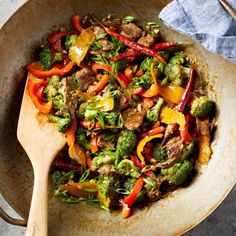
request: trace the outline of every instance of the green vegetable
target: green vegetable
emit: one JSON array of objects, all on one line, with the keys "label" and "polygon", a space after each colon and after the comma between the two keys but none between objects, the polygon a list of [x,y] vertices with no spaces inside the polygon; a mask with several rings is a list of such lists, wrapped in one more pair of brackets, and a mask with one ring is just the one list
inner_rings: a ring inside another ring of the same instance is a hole
[{"label": "green vegetable", "polygon": [[181,156],[180,161],[180,162],[184,162],[183,161],[188,159],[195,154],[196,154],[197,150],[197,143],[194,141],[192,141],[192,142],[188,144],[186,148],[184,150]]},{"label": "green vegetable", "polygon": [[45,88],[44,93],[45,93],[48,100],[53,102],[53,107],[57,109],[61,109],[63,107],[64,103],[64,86],[60,81],[60,77],[58,76],[52,76],[49,80],[49,81],[46,87]]},{"label": "green vegetable", "polygon": [[110,112],[105,112],[104,115],[104,119],[106,124],[110,126],[115,126],[117,125],[120,114],[120,112],[116,111],[112,111]]},{"label": "green vegetable", "polygon": [[124,189],[128,195],[130,192],[131,192],[134,187],[135,184],[137,180],[136,178],[130,178],[130,177],[126,179],[124,183]]},{"label": "green vegetable", "polygon": [[113,162],[113,156],[115,155],[114,152],[107,148],[104,148],[104,149],[95,155],[95,156],[92,161],[93,165],[93,166],[98,168],[108,164],[112,164]]},{"label": "green vegetable", "polygon": [[112,58],[120,54],[121,51],[123,50],[124,46],[122,42],[120,41],[119,41],[113,37],[111,37],[111,41],[109,41],[109,44],[112,48],[112,50],[108,52],[108,57],[111,58]]},{"label": "green vegetable", "polygon": [[74,170],[68,171],[70,172],[65,172],[57,170],[53,172],[53,176],[52,176],[54,184],[59,185],[59,184],[63,184],[66,181],[74,178]]},{"label": "green vegetable", "polygon": [[130,86],[134,88],[138,88],[141,87],[145,89],[147,89],[152,85],[152,81],[150,72],[147,72],[145,73],[139,77],[134,77],[132,80],[132,82]]},{"label": "green vegetable", "polygon": [[194,100],[191,105],[191,109],[190,112],[192,116],[199,118],[203,118],[210,114],[210,113],[214,111],[215,107],[215,103],[214,102],[209,100],[206,96],[201,96],[201,97],[194,99]]},{"label": "green vegetable", "polygon": [[193,166],[191,162],[186,160],[182,163],[177,163],[175,164],[171,167],[167,169],[161,169],[161,173],[162,175],[166,175],[167,179],[171,184],[176,185],[180,185],[184,183],[189,175],[190,175],[193,169]]},{"label": "green vegetable", "polygon": [[184,66],[186,55],[182,53],[178,53],[173,57],[172,57],[170,61],[166,66],[164,70],[164,73],[169,80],[173,85],[180,86],[184,86],[188,77],[189,77],[190,69],[189,67]]},{"label": "green vegetable", "polygon": [[55,122],[53,123],[57,123],[57,128],[59,132],[65,133],[66,129],[70,126],[71,122],[71,118],[67,117],[66,118],[57,116],[55,115],[50,114],[49,117],[50,121]]},{"label": "green vegetable", "polygon": [[83,147],[88,150],[90,150],[90,141],[87,136],[87,130],[81,127],[79,127],[76,132],[76,142]]},{"label": "green vegetable", "polygon": [[120,161],[117,167],[117,171],[118,170],[120,174],[133,177],[134,178],[138,178],[141,174],[138,168],[139,167],[136,167],[134,163],[133,162],[133,161],[127,159]]},{"label": "green vegetable", "polygon": [[77,35],[76,34],[74,35],[68,35],[66,38],[65,44],[66,50],[70,50],[68,49],[73,46],[75,43],[77,39]]},{"label": "green vegetable", "polygon": [[154,123],[158,121],[159,113],[159,112],[164,101],[164,99],[163,98],[159,98],[156,104],[156,105],[146,112],[146,117],[145,115],[146,119],[150,122],[153,122]]},{"label": "green vegetable", "polygon": [[43,47],[41,50],[39,55],[40,61],[42,64],[45,70],[49,70],[54,62],[58,61],[62,61],[63,59],[63,54],[61,53],[52,53],[48,47]]},{"label": "green vegetable", "polygon": [[126,23],[130,23],[136,20],[137,19],[133,16],[127,16],[123,18],[123,22]]},{"label": "green vegetable", "polygon": [[158,162],[165,162],[168,158],[168,156],[166,150],[161,146],[162,145],[158,143],[153,147],[152,154],[153,158]]},{"label": "green vegetable", "polygon": [[119,201],[119,196],[116,190],[117,189],[119,189],[121,185],[121,183],[120,179],[118,175],[111,175],[109,176],[99,176],[99,181],[98,179],[97,183],[99,186],[99,191],[104,195],[110,199],[110,205],[111,207],[117,205]]},{"label": "green vegetable", "polygon": [[149,192],[156,188],[157,184],[157,182],[151,178],[150,177],[146,177],[145,179],[144,177],[145,186],[144,184],[145,189]]},{"label": "green vegetable", "polygon": [[146,71],[150,71],[151,69],[151,65],[153,61],[154,60],[150,57],[146,57],[142,62],[140,66],[140,69],[145,72]]},{"label": "green vegetable", "polygon": [[120,161],[121,157],[122,157],[128,154],[133,151],[134,148],[136,144],[137,140],[137,136],[134,131],[131,131],[127,129],[126,129],[122,131],[118,139],[116,149],[116,153],[115,164],[117,165]]}]

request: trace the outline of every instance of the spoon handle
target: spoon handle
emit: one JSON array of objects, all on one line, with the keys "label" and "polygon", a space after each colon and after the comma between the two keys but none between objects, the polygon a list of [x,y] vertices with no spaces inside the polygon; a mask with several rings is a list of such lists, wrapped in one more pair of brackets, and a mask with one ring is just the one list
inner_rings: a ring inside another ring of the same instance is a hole
[{"label": "spoon handle", "polygon": [[47,190],[48,188],[48,171],[47,167],[46,169],[39,168],[34,170],[34,185],[32,198],[29,216],[26,233],[26,236],[47,236],[48,214]]}]

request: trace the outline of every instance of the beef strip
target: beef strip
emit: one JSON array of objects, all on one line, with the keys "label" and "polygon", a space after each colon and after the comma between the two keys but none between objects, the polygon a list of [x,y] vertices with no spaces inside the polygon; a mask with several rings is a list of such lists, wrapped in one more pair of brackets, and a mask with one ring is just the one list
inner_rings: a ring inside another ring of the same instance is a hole
[{"label": "beef strip", "polygon": [[142,123],[145,116],[146,110],[144,105],[142,104],[138,104],[137,107],[133,108],[129,108],[123,111],[122,113],[122,117],[124,122],[124,126],[128,129],[130,130],[134,130],[138,128],[139,128]]},{"label": "beef strip", "polygon": [[120,34],[133,40],[134,40],[142,36],[142,31],[138,26],[133,23],[130,23],[126,24],[122,23],[121,26],[121,30]]},{"label": "beef strip", "polygon": [[184,147],[183,142],[180,136],[179,136],[171,138],[165,145],[166,147],[168,158],[168,160],[164,162],[160,163],[156,163],[155,166],[157,168],[163,168],[165,169],[170,167],[179,161],[180,158]]},{"label": "beef strip", "polygon": [[154,180],[156,180],[156,186],[152,189],[148,191],[147,192],[147,196],[149,200],[149,201],[154,202],[158,200],[162,197],[162,193],[160,189],[161,188],[161,184],[162,184],[164,180],[165,182],[165,177],[161,176],[159,177],[158,177]]},{"label": "beef strip", "polygon": [[91,70],[87,68],[84,68],[76,72],[75,77],[76,75],[76,80],[78,83],[81,89],[84,91],[88,89],[89,85],[93,84],[96,79],[95,77],[95,73]]},{"label": "beef strip", "polygon": [[140,39],[136,42],[147,47],[151,47],[155,42],[155,39],[152,35],[148,34],[147,35],[140,38],[138,38]]},{"label": "beef strip", "polygon": [[105,165],[99,168],[97,171],[99,174],[106,176],[116,173],[118,173],[116,169],[115,170],[115,166],[110,164],[111,165]]},{"label": "beef strip", "polygon": [[103,34],[106,33],[104,29],[102,27],[98,26],[94,26],[93,31],[96,37],[97,38]]},{"label": "beef strip", "polygon": [[111,19],[111,18],[109,15],[108,17],[102,20],[103,25],[105,25],[107,27],[111,27],[116,30],[119,30],[122,22],[122,20],[118,18]]},{"label": "beef strip", "polygon": [[179,124],[177,123],[173,124],[171,124],[167,125],[166,129],[165,130],[164,139],[163,137],[162,145],[164,145],[168,140],[169,139],[174,136],[174,135],[179,128]]}]

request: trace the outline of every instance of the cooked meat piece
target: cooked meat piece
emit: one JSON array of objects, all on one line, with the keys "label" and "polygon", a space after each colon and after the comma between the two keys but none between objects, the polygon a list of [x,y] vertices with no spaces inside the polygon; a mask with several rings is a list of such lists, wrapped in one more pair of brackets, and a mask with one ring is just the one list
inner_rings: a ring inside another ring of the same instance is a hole
[{"label": "cooked meat piece", "polygon": [[146,110],[143,104],[138,104],[137,107],[133,108],[129,108],[122,112],[122,117],[124,122],[124,126],[128,129],[130,130],[134,130],[138,128],[139,128],[143,121],[146,111]]},{"label": "cooked meat piece", "polygon": [[98,43],[102,46],[102,50],[104,51],[108,51],[112,49],[112,47],[109,43],[108,39],[105,38],[103,39],[98,40]]},{"label": "cooked meat piece", "polygon": [[102,135],[100,135],[98,139],[98,146],[102,148],[114,148],[115,146],[115,144],[109,141],[105,141],[103,138],[105,137]]},{"label": "cooked meat piece", "polygon": [[175,164],[177,162],[178,162],[181,156],[182,152],[184,146],[181,137],[177,136],[172,138],[167,142],[165,146],[166,146],[167,153],[168,157],[168,160],[164,162],[155,164],[155,167],[158,168],[168,168]]},{"label": "cooked meat piece", "polygon": [[148,199],[152,202],[154,202],[158,200],[162,197],[162,192],[160,190],[161,185],[165,179],[165,178],[161,176],[162,177],[158,177],[154,180],[156,180],[156,186],[152,189],[148,191],[147,190],[147,195]]},{"label": "cooked meat piece", "polygon": [[105,31],[102,27],[98,26],[94,26],[93,31],[96,37],[97,38],[103,34],[105,33]]},{"label": "cooked meat piece", "polygon": [[122,23],[121,27],[121,31],[120,34],[133,40],[137,39],[137,38],[141,37],[142,33],[142,30],[137,26],[133,23],[130,23],[126,24]]},{"label": "cooked meat piece", "polygon": [[82,18],[81,23],[81,24],[83,28],[87,28],[93,26],[97,26],[98,24],[95,20],[88,16],[86,16]]},{"label": "cooked meat piece", "polygon": [[96,77],[95,79],[95,75],[93,71],[87,68],[84,68],[79,71],[77,71],[75,77],[76,75],[76,81],[77,81],[79,85],[82,90],[86,90],[89,86],[90,85],[95,82]]},{"label": "cooked meat piece", "polygon": [[167,125],[166,129],[165,130],[164,139],[163,137],[162,145],[165,144],[166,141],[171,138],[174,134],[179,128],[179,124],[175,123],[176,124],[171,124]]},{"label": "cooked meat piece", "polygon": [[106,18],[107,19],[103,19],[103,24],[107,27],[111,27],[115,29],[116,30],[118,30],[120,28],[122,21],[121,19],[117,18],[114,19]]},{"label": "cooked meat piece", "polygon": [[147,35],[140,38],[138,38],[140,39],[136,42],[143,45],[147,47],[151,47],[155,42],[155,39],[152,35],[148,34]]},{"label": "cooked meat piece", "polygon": [[98,172],[102,175],[106,176],[116,173],[118,173],[116,169],[115,170],[115,166],[110,164],[111,165],[105,165],[99,168],[97,171]]},{"label": "cooked meat piece", "polygon": [[119,100],[117,106],[118,110],[121,111],[128,107],[130,99],[128,98],[130,97],[124,96],[126,95],[122,92],[118,90],[117,93],[118,91],[119,96]]}]

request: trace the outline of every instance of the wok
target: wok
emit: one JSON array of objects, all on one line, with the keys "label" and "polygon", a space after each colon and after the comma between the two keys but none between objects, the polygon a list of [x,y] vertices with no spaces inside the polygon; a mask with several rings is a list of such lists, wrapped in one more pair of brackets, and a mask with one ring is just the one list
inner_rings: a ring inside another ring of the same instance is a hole
[{"label": "wok", "polygon": [[[236,82],[235,78],[236,66],[221,57],[209,52],[186,36],[180,34],[164,26],[160,22],[165,40],[188,41],[194,44],[187,50],[192,60],[198,64],[198,74],[205,77],[209,80],[210,94],[216,101],[218,106],[217,123],[217,129],[213,145],[213,157],[207,166],[199,167],[199,173],[190,186],[176,191],[166,198],[155,203],[148,209],[137,210],[131,218],[123,221],[118,212],[106,213],[83,204],[75,205],[68,205],[60,202],[53,197],[53,185],[49,179],[49,235],[101,235],[174,235],[183,233],[201,221],[221,203],[236,182],[236,148],[234,144],[236,140],[236,130],[231,128],[236,122],[236,100],[235,96],[236,90]],[[48,0],[29,0],[8,22],[0,31],[1,62],[0,67],[1,74],[0,85],[0,130],[1,134],[0,151],[0,191],[7,200],[23,218],[27,219],[32,191],[33,177],[32,168],[27,156],[17,140],[16,135],[16,129],[23,90],[26,77],[24,66],[35,58],[33,52],[40,44],[40,39],[57,25],[67,25],[71,17],[75,14],[85,15],[92,10],[99,17],[114,13],[120,15],[135,15],[142,21],[158,20],[159,11],[170,1],[158,0],[141,1],[129,0],[99,0],[95,1],[89,0],[62,0],[58,1]]]}]

